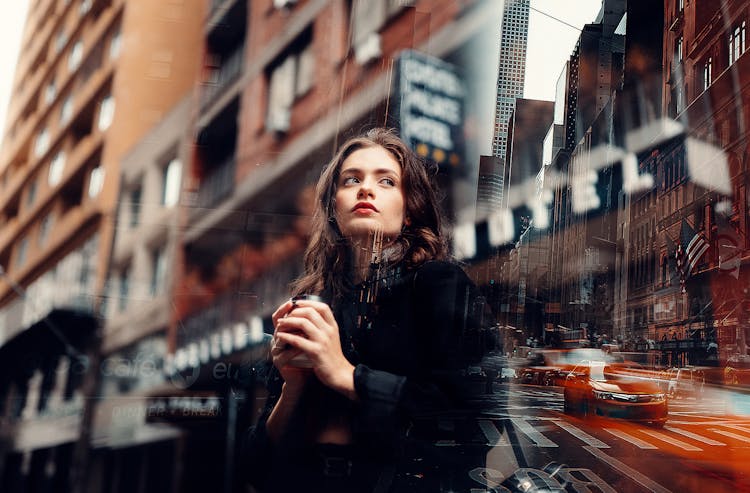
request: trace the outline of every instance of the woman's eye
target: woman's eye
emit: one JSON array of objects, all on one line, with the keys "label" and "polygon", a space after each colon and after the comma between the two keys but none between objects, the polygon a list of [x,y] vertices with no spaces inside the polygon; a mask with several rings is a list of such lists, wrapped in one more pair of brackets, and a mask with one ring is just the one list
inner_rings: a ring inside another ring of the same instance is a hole
[{"label": "woman's eye", "polygon": [[350,176],[344,178],[343,183],[345,185],[350,185],[359,183],[359,181],[356,177]]},{"label": "woman's eye", "polygon": [[396,184],[394,180],[390,178],[383,178],[381,181],[381,183],[383,183],[389,186],[395,186],[395,184]]}]

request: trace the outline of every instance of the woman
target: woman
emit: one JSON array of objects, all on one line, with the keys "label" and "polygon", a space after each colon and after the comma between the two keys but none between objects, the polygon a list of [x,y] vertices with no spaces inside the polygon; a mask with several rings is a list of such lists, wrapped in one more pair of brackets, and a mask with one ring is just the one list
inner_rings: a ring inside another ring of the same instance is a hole
[{"label": "woman", "polygon": [[428,444],[445,437],[439,436],[436,417],[466,411],[472,401],[461,378],[463,368],[480,358],[487,346],[480,325],[484,307],[475,287],[458,266],[447,261],[447,246],[442,232],[436,194],[425,166],[391,131],[376,129],[344,143],[318,181],[311,241],[304,258],[305,274],[293,286],[294,295],[317,295],[320,299],[293,299],[281,305],[272,316],[275,332],[272,354],[273,366],[267,411],[249,437],[247,465],[251,468],[251,481],[266,491],[392,491],[398,465],[400,482],[408,490],[436,491],[438,479],[416,472],[407,476],[409,454],[423,456],[427,452],[411,450],[420,437]]}]

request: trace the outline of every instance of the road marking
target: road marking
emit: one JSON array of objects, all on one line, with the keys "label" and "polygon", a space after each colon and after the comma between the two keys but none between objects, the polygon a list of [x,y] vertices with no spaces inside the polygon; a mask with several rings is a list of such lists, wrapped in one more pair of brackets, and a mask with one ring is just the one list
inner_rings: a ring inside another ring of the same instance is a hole
[{"label": "road marking", "polygon": [[745,436],[730,432],[714,428],[709,429],[709,432],[710,431],[744,442],[750,443],[750,437]]},{"label": "road marking", "polygon": [[530,438],[537,446],[549,448],[558,447],[558,445],[547,438],[541,433],[537,431],[529,424],[524,420],[516,418],[511,418],[511,422],[522,432]]},{"label": "road marking", "polygon": [[607,444],[599,440],[573,425],[567,422],[563,421],[554,421],[557,425],[575,437],[584,442],[594,447],[599,448],[611,448]]},{"label": "road marking", "polygon": [[605,430],[613,435],[622,439],[642,449],[656,449],[659,448],[651,444],[619,430],[615,429],[611,429],[607,428]]},{"label": "road marking", "polygon": [[647,477],[641,473],[618,460],[608,455],[595,447],[584,446],[583,448],[594,456],[614,469],[619,471],[642,486],[654,493],[671,493],[671,491]]},{"label": "road marking", "polygon": [[739,431],[747,433],[750,433],[750,429],[749,431],[747,425],[731,424],[724,424],[723,426],[727,428],[733,429]]},{"label": "road marking", "polygon": [[535,398],[562,398],[558,394],[550,392],[538,391],[518,391],[511,394],[512,395],[528,397]]},{"label": "road marking", "polygon": [[485,436],[487,440],[487,444],[491,446],[499,446],[510,445],[506,438],[501,434],[495,425],[491,420],[485,420],[481,419],[483,420],[478,420],[478,424],[480,428]]},{"label": "road marking", "polygon": [[669,435],[652,430],[640,429],[641,432],[687,451],[702,451],[702,449],[682,441],[669,436]]},{"label": "road marking", "polygon": [[665,425],[665,429],[674,433],[680,434],[687,437],[692,439],[709,445],[720,446],[725,446],[726,444],[722,442],[716,441],[688,431],[678,428],[670,427]]}]

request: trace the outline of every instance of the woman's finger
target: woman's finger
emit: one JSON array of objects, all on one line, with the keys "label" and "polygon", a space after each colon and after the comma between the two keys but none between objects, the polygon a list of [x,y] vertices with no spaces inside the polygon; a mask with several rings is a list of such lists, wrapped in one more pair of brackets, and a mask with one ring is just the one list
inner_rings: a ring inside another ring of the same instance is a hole
[{"label": "woman's finger", "polygon": [[277,338],[284,343],[288,344],[294,348],[299,350],[304,353],[308,354],[308,356],[317,354],[320,346],[315,342],[310,340],[303,336],[287,332],[281,332],[277,334]]},{"label": "woman's finger", "polygon": [[273,365],[280,369],[284,367],[289,366],[291,361],[302,353],[302,351],[298,349],[288,345],[287,349],[280,350],[273,358]]},{"label": "woman's finger", "polygon": [[277,336],[283,333],[299,333],[296,335],[302,335],[306,338],[315,341],[321,341],[325,339],[327,334],[324,330],[318,327],[308,319],[303,317],[298,317],[288,316],[278,321],[276,333]]},{"label": "woman's finger", "polygon": [[289,347],[288,346],[288,345],[279,340],[275,335],[273,336],[271,347],[271,356],[275,356],[279,354]]},{"label": "woman's finger", "polygon": [[298,300],[293,303],[297,307],[309,307],[314,309],[322,318],[326,323],[334,327],[337,327],[337,324],[329,305],[325,303],[316,301],[308,300]]},{"label": "woman's finger", "polygon": [[318,328],[326,333],[331,334],[333,333],[333,328],[321,315],[315,308],[308,306],[298,306],[292,309],[289,313],[286,318],[305,318]]},{"label": "woman's finger", "polygon": [[272,315],[272,322],[274,327],[276,327],[278,320],[282,319],[285,316],[291,311],[294,306],[293,302],[290,300],[288,300],[277,308],[277,309]]}]

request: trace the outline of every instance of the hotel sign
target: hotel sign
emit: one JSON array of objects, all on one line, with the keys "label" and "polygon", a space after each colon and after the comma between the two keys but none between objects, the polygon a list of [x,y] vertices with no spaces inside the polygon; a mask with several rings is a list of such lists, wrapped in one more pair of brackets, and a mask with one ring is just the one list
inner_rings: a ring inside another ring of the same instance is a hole
[{"label": "hotel sign", "polygon": [[441,59],[408,50],[400,54],[397,61],[396,91],[401,138],[420,156],[432,160],[442,166],[456,167],[461,162],[463,151],[464,84],[455,67]]}]

